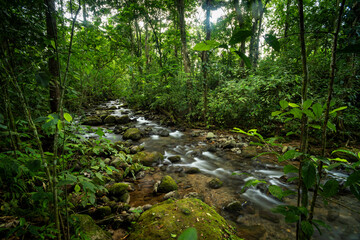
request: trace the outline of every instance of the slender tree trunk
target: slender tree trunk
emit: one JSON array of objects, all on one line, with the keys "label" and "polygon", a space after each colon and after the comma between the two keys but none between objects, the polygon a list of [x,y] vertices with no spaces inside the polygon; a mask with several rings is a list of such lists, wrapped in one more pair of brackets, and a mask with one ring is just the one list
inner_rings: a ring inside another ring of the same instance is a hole
[{"label": "slender tree trunk", "polygon": [[[208,110],[208,73],[209,63],[208,65],[209,57],[209,53],[208,51],[204,51],[203,53],[202,51],[203,72],[203,105],[204,103],[203,110],[203,120],[205,123],[207,119],[206,117]],[[206,0],[206,17],[205,22],[206,36],[206,40],[210,40],[211,38],[211,33],[210,20],[211,10],[210,8],[211,0]]]},{"label": "slender tree trunk", "polygon": [[[326,144],[327,136],[326,138],[327,130],[327,125],[329,118],[330,104],[332,96],[334,82],[336,69],[336,56],[338,37],[340,31],[341,25],[341,21],[345,3],[346,0],[342,0],[337,21],[336,23],[335,21],[336,27],[333,41],[330,68],[329,80],[328,93],[326,105],[325,114],[324,120],[322,128],[322,156],[326,157],[325,156],[326,152]],[[314,209],[322,176],[323,162],[320,162],[318,169],[319,177],[317,182],[315,188],[311,205],[308,219],[310,222],[313,218],[314,213]]]},{"label": "slender tree trunk", "polygon": [[148,23],[145,23],[145,48],[146,64],[146,70],[148,71],[150,66],[150,62],[149,49],[149,40],[148,42],[149,36],[148,27]]},{"label": "slender tree trunk", "polygon": [[[234,0],[233,3],[235,10],[237,18],[239,28],[242,29],[244,28],[244,18],[241,9],[240,10],[239,0]],[[243,53],[245,53],[245,42],[242,42],[240,47],[240,51]],[[240,60],[240,66],[242,69],[245,65],[244,61],[241,58]]]},{"label": "slender tree trunk", "polygon": [[86,1],[84,0],[83,3],[83,22],[86,23],[87,23],[87,18],[86,20],[87,14],[86,5]]},{"label": "slender tree trunk", "polygon": [[289,27],[290,17],[290,10],[291,0],[287,0],[286,5],[286,17],[285,22],[284,33],[284,37],[287,38],[288,34]]},{"label": "slender tree trunk", "polygon": [[[299,17],[300,39],[303,76],[301,95],[302,105],[307,99],[307,91],[309,79],[308,73],[306,52],[305,35],[304,17],[303,8],[303,0],[298,0]],[[303,182],[302,175],[302,169],[304,161],[303,155],[300,159],[299,174],[298,197],[298,206],[301,206],[307,208],[308,204],[308,190]],[[300,151],[305,154],[307,151],[308,124],[308,119],[306,115],[302,114],[301,122]],[[305,239],[305,236],[301,229],[300,224],[301,220],[306,220],[305,215],[302,214],[297,224],[297,239]]]},{"label": "slender tree trunk", "polygon": [[[57,112],[59,107],[60,90],[59,85],[59,78],[58,80],[59,72],[59,63],[56,57],[56,50],[52,43],[48,47],[50,50],[48,54],[49,55],[48,60],[48,66],[50,74],[51,75],[49,88],[50,96],[50,106],[51,112]],[[48,39],[54,42],[54,45],[56,45],[57,39],[56,12],[55,11],[55,0],[45,0],[46,8],[47,6],[46,15],[47,35]]]},{"label": "slender tree trunk", "polygon": [[178,11],[179,15],[179,23],[181,40],[182,48],[182,56],[183,60],[184,68],[185,73],[189,74],[191,70],[190,63],[190,59],[188,54],[187,45],[186,34],[185,25],[184,6],[184,0],[177,0]]}]

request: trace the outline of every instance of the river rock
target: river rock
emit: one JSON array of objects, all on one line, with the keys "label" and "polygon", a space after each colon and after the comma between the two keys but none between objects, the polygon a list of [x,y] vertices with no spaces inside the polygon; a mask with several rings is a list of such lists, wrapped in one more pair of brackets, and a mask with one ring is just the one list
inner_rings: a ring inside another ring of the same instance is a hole
[{"label": "river rock", "polygon": [[215,189],[217,189],[223,186],[223,182],[218,178],[213,178],[208,184],[210,188]]},{"label": "river rock", "polygon": [[181,157],[178,155],[174,155],[176,156],[172,156],[168,157],[168,160],[172,163],[180,162],[181,161]]},{"label": "river rock", "polygon": [[130,149],[130,153],[132,154],[135,154],[143,150],[144,148],[144,146],[142,145],[135,145],[134,147],[133,145]]},{"label": "river rock", "polygon": [[242,151],[242,156],[247,157],[245,158],[250,158],[254,157],[258,155],[256,146],[249,146],[245,148]]},{"label": "river rock", "polygon": [[110,215],[111,214],[111,210],[110,206],[100,206],[102,207],[99,207],[95,210],[94,214],[93,214],[95,218],[100,219],[104,218],[105,217]]},{"label": "river rock", "polygon": [[131,120],[129,116],[127,115],[123,115],[116,118],[116,123],[119,124],[126,124],[130,122],[131,122]]},{"label": "river rock", "polygon": [[123,136],[124,139],[130,139],[136,141],[141,139],[141,133],[139,129],[137,128],[130,128],[126,130]]},{"label": "river rock", "polygon": [[164,157],[161,153],[155,151],[153,152],[149,152],[143,151],[135,154],[132,158],[134,162],[139,162],[145,166],[149,166],[149,167],[158,162],[163,161]]},{"label": "river rock", "polygon": [[172,191],[164,195],[163,199],[166,200],[171,198],[176,199],[180,198],[179,197],[179,194],[177,190],[173,191]]},{"label": "river rock", "polygon": [[87,116],[82,122],[84,125],[97,126],[102,124],[102,119],[98,116]]},{"label": "river rock", "polygon": [[74,214],[70,216],[77,225],[78,223],[79,229],[87,239],[94,240],[112,240],[111,234],[103,230],[102,228],[95,224],[94,220],[88,215],[82,214]]},{"label": "river rock", "polygon": [[196,167],[191,167],[187,169],[186,168],[185,173],[190,174],[195,174],[200,173],[200,169]]},{"label": "river rock", "polygon": [[244,204],[239,201],[234,201],[232,202],[231,202],[224,207],[225,210],[231,213],[240,212],[242,209],[242,204]]},{"label": "river rock", "polygon": [[206,136],[206,139],[210,140],[214,138],[215,136],[215,134],[211,132],[208,132]]},{"label": "river rock", "polygon": [[263,226],[259,225],[255,225],[247,226],[243,225],[237,228],[238,235],[244,237],[244,239],[249,240],[259,240],[266,239],[265,237],[266,230]]},{"label": "river rock", "polygon": [[280,221],[279,217],[278,216],[278,215],[272,213],[268,210],[260,209],[259,214],[260,217],[271,222],[275,223],[279,223]]},{"label": "river rock", "polygon": [[116,183],[107,187],[108,190],[110,195],[118,198],[123,197],[121,196],[127,193],[128,193],[129,185],[126,183]]},{"label": "river rock", "polygon": [[171,239],[171,235],[179,236],[182,232],[190,226],[194,227],[201,238],[199,239],[224,239],[228,238],[237,239],[232,229],[225,220],[212,208],[198,199],[190,198],[175,201],[173,200],[168,200],[158,204],[142,214],[133,229],[127,240],[149,239],[166,240]]},{"label": "river rock", "polygon": [[176,183],[172,177],[168,175],[167,175],[162,178],[157,190],[158,192],[163,193],[167,193],[178,189],[178,187]]},{"label": "river rock", "polygon": [[202,201],[204,201],[204,196],[196,192],[191,192],[187,194],[182,198],[194,198],[198,199]]},{"label": "river rock", "polygon": [[104,123],[111,124],[115,124],[116,120],[116,117],[112,115],[108,115],[106,118],[105,116]]}]

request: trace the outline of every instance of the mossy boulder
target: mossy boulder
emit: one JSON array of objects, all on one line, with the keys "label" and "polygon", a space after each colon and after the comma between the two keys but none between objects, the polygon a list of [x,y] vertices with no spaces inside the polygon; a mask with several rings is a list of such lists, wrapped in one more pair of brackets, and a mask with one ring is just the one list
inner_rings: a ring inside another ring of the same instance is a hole
[{"label": "mossy boulder", "polygon": [[139,152],[133,155],[133,158],[132,156],[133,161],[138,162],[144,165],[145,166],[151,166],[156,163],[163,160],[164,158],[164,157],[161,153],[154,151],[156,152],[151,152],[141,151],[143,152]]},{"label": "mossy boulder", "polygon": [[163,193],[167,193],[178,189],[178,187],[176,183],[172,177],[168,175],[167,175],[162,178],[159,186],[158,187],[158,192]]},{"label": "mossy boulder", "polygon": [[101,206],[96,209],[94,213],[94,217],[100,219],[110,215],[111,213],[111,208],[108,206]]},{"label": "mossy boulder", "polygon": [[115,197],[120,198],[125,194],[128,193],[129,185],[126,183],[116,183],[108,187],[108,190],[110,195]]},{"label": "mossy boulder", "polygon": [[71,215],[71,217],[78,225],[80,230],[86,239],[95,240],[112,240],[112,238],[111,234],[103,230],[100,226],[96,225],[94,221],[89,215],[79,214],[75,214]]},{"label": "mossy boulder", "polygon": [[188,198],[175,201],[171,200],[168,200],[154,206],[142,214],[139,219],[133,230],[127,239],[132,240],[144,239],[151,240],[166,240],[171,239],[174,235],[178,236],[185,230],[190,227],[194,227],[197,231],[198,239],[200,240],[213,239],[211,240],[229,239],[230,235],[231,235],[231,239],[239,239],[234,235],[232,235],[233,231],[224,218],[219,215],[215,210],[200,200],[193,198]]},{"label": "mossy boulder", "polygon": [[87,116],[83,121],[83,123],[84,125],[97,126],[102,124],[103,123],[101,118],[98,116]]},{"label": "mossy boulder", "polygon": [[124,139],[130,139],[136,141],[141,139],[141,133],[139,129],[137,128],[130,128],[126,130],[123,136]]},{"label": "mossy boulder", "polygon": [[217,189],[223,186],[223,182],[218,178],[213,178],[208,184],[210,188],[215,189]]},{"label": "mossy boulder", "polygon": [[105,123],[109,124],[113,124],[116,123],[116,117],[112,115],[107,115],[109,116],[105,117],[104,122]]},{"label": "mossy boulder", "polygon": [[127,115],[123,115],[116,118],[116,123],[119,124],[126,124],[130,122],[131,122],[131,120],[129,116]]}]

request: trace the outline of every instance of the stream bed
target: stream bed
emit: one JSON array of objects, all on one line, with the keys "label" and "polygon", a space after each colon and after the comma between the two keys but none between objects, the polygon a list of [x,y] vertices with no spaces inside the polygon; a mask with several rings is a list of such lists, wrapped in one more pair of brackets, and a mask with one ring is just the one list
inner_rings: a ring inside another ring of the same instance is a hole
[{"label": "stream bed", "polygon": [[[111,115],[120,116],[128,115],[132,121],[132,126],[138,128],[143,132],[147,132],[146,136],[133,144],[143,145],[145,150],[150,152],[157,151],[164,155],[165,160],[158,165],[152,174],[136,181],[137,190],[131,194],[131,205],[135,207],[149,203],[154,204],[162,199],[152,195],[153,183],[164,175],[169,174],[178,182],[180,195],[196,192],[202,195],[206,203],[216,208],[221,215],[237,224],[239,231],[250,239],[295,239],[295,224],[286,224],[282,215],[272,213],[270,209],[281,204],[289,204],[296,205],[296,196],[290,196],[280,201],[270,195],[265,184],[260,184],[254,187],[243,189],[245,182],[251,179],[263,180],[272,185],[277,185],[286,189],[295,190],[296,186],[288,183],[282,179],[283,174],[282,167],[269,157],[264,156],[254,160],[241,154],[241,147],[248,145],[242,137],[237,135],[215,136],[217,138],[224,138],[238,142],[236,147],[218,148],[212,139],[206,139],[206,131],[194,129],[181,131],[174,128],[162,126],[154,120],[149,120],[141,113],[128,108],[119,101],[110,101],[98,107],[105,109],[114,109]],[[319,196],[314,219],[322,220],[331,226],[331,231],[321,227],[322,236],[315,228],[313,239],[329,240],[338,239],[351,240],[360,239],[360,202],[349,194],[344,194],[334,199],[345,207],[330,201],[326,207]],[[102,126],[102,128],[114,131],[105,133],[105,138],[115,141],[122,140],[122,135],[114,133],[115,126]],[[235,201],[242,203],[242,211],[234,212],[224,209],[228,204]],[[221,188],[217,189],[208,188],[208,182],[215,177],[219,178],[224,184]],[[183,170],[192,167],[200,169],[200,173],[194,174],[185,174]],[[174,163],[167,159],[172,156],[181,156],[181,161]],[[344,177],[344,173],[332,172],[333,176]],[[95,133],[89,133],[84,137],[96,137]],[[350,211],[346,208],[351,208],[357,212]]]}]

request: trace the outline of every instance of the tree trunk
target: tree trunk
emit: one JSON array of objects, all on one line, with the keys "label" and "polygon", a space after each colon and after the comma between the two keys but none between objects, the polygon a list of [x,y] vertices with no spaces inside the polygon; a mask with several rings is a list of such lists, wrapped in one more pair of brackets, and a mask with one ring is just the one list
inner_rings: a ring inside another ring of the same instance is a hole
[{"label": "tree trunk", "polygon": [[[336,24],[336,28],[333,41],[332,50],[329,79],[328,92],[324,120],[322,128],[322,156],[326,157],[325,156],[326,152],[326,143],[327,125],[329,118],[330,105],[332,96],[334,82],[336,69],[336,56],[338,37],[340,31],[341,25],[341,21],[345,3],[346,0],[342,0],[337,21],[334,25]],[[323,162],[320,162],[318,169],[319,177],[315,187],[315,191],[314,192],[308,219],[310,221],[313,219],[314,209],[316,201],[322,175]]]},{"label": "tree trunk", "polygon": [[290,15],[290,10],[291,0],[287,0],[286,7],[286,17],[285,22],[284,33],[284,37],[287,38],[288,34],[289,27]]},{"label": "tree trunk", "polygon": [[179,23],[181,39],[182,49],[182,56],[183,60],[184,68],[185,73],[189,74],[191,70],[190,60],[187,49],[187,45],[186,34],[185,25],[184,6],[184,0],[177,0],[177,4],[179,16]]},{"label": "tree trunk", "polygon": [[49,47],[48,58],[48,65],[50,76],[50,83],[49,87],[50,97],[50,106],[51,112],[58,112],[59,106],[60,91],[59,84],[59,63],[56,56],[56,50],[53,45],[56,46],[57,40],[56,12],[55,11],[55,0],[44,0],[47,8],[46,13],[46,17],[47,35],[48,39],[55,44],[49,44],[48,49]]},{"label": "tree trunk", "polygon": [[[209,53],[208,51],[204,51],[203,53],[202,51],[203,72],[203,105],[204,103],[203,110],[203,120],[205,123],[207,119],[206,117],[208,110],[208,97],[207,99],[208,91],[208,67],[209,69],[208,63],[209,57]],[[205,22],[206,36],[206,40],[210,40],[211,38],[211,33],[210,20],[211,10],[210,8],[211,0],[206,0],[206,17]]]},{"label": "tree trunk", "polygon": [[[301,94],[302,104],[307,100],[307,91],[309,79],[308,73],[306,52],[305,35],[304,17],[303,8],[303,0],[298,0],[299,18],[300,37],[301,53],[303,77]],[[300,158],[299,174],[298,197],[298,201],[297,205],[307,208],[308,204],[308,190],[303,182],[302,175],[302,169],[304,161],[304,157],[302,155]],[[308,118],[303,112],[301,120],[301,124],[300,151],[304,154],[306,154],[307,150],[308,126]],[[301,221],[306,219],[305,215],[301,214],[300,218],[297,224],[297,239],[305,239],[305,235],[301,229],[300,224]]]},{"label": "tree trunk", "polygon": [[[240,30],[244,28],[244,20],[243,15],[240,8],[239,4],[239,0],[234,0],[233,2],[237,18]],[[245,53],[245,42],[242,42],[240,47],[240,51],[243,53]],[[240,59],[240,66],[242,69],[245,65],[244,61]]]}]

